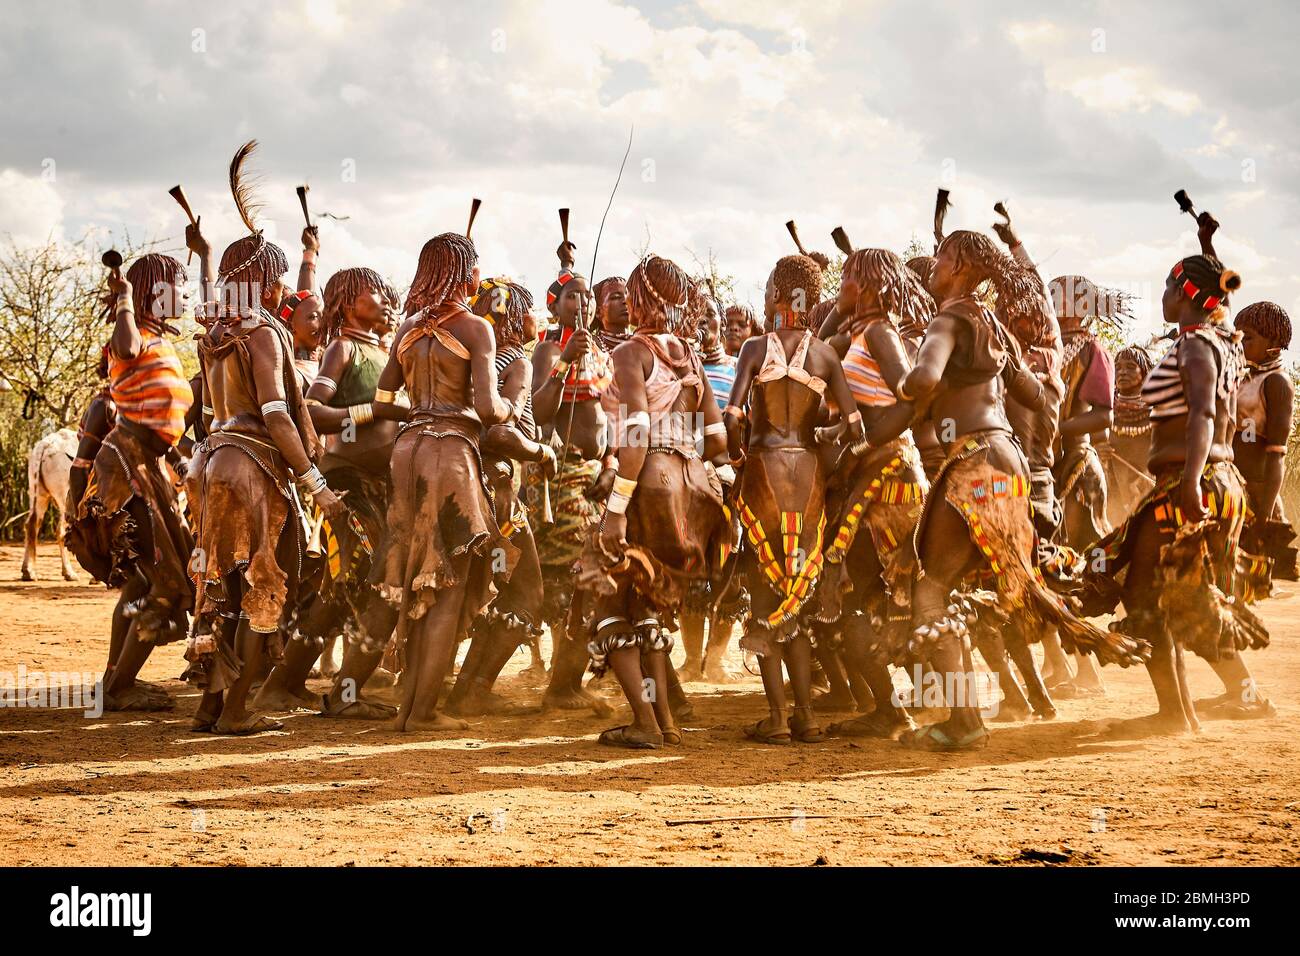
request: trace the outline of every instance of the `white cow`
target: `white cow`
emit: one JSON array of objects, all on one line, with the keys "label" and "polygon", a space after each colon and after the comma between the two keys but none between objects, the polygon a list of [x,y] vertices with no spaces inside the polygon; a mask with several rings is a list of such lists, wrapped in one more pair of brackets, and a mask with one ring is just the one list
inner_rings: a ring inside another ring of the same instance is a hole
[{"label": "white cow", "polygon": [[59,510],[58,535],[63,579],[71,581],[77,580],[64,543],[66,527],[66,500],[68,495],[71,465],[76,455],[78,445],[77,432],[71,428],[63,428],[37,441],[30,454],[28,467],[30,508],[26,522],[26,543],[21,575],[24,581],[35,581],[35,564],[38,532],[51,501]]}]

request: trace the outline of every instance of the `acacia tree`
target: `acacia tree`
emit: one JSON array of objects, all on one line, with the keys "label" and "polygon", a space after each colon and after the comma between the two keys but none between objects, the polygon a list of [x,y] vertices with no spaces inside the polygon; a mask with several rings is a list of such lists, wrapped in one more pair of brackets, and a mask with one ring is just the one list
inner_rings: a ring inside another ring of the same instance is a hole
[{"label": "acacia tree", "polygon": [[[101,312],[105,273],[100,261],[100,247],[89,235],[69,244],[51,241],[43,245],[19,245],[9,236],[0,247],[0,526],[8,535],[22,526],[10,520],[27,509],[27,455],[35,442],[54,429],[75,425],[99,383],[95,372],[101,349],[111,331]],[[117,245],[127,259],[156,248],[156,241],[136,246],[127,235]],[[183,358],[192,359],[192,349],[183,337],[179,345]]]}]

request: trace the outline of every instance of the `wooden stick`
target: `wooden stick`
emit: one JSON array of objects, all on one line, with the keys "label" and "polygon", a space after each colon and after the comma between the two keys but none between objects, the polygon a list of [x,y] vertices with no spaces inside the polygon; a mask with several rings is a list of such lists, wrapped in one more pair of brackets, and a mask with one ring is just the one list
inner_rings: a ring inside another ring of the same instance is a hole
[{"label": "wooden stick", "polygon": [[311,227],[312,223],[309,215],[307,199],[307,193],[310,187],[304,184],[297,187],[296,190],[304,216],[306,226]]},{"label": "wooden stick", "polygon": [[935,249],[937,254],[938,247],[944,237],[944,222],[950,203],[950,190],[940,188],[937,192],[934,217],[934,224]]},{"label": "wooden stick", "polygon": [[570,212],[569,208],[562,208],[558,211],[562,234],[563,243],[569,243],[569,218]]},{"label": "wooden stick", "polygon": [[665,820],[666,825],[671,826],[733,822],[768,821],[781,821],[803,819],[840,819],[847,820],[866,819],[883,817],[885,814],[838,815],[781,814],[766,815],[721,817],[675,820]]},{"label": "wooden stick", "polygon": [[470,238],[473,224],[480,208],[482,200],[478,198],[473,198],[465,235],[467,239]]},{"label": "wooden stick", "polygon": [[[181,207],[186,214],[191,224],[197,225],[198,221],[193,212],[181,185],[178,184],[170,189],[169,193]],[[193,252],[190,250],[186,260],[188,265],[192,260]]]},{"label": "wooden stick", "polygon": [[799,253],[806,256],[807,252],[804,247],[799,238],[796,226],[794,221],[792,220],[786,222],[786,227],[795,243]]},{"label": "wooden stick", "polygon": [[[101,263],[114,275],[119,274],[123,259],[122,255],[116,249],[108,249],[101,255]],[[110,318],[115,301],[111,298],[100,313],[101,320]]]},{"label": "wooden stick", "polygon": [[854,249],[842,226],[837,226],[831,233],[834,243],[846,256],[852,254]]},{"label": "wooden stick", "polygon": [[1180,189],[1175,193],[1174,197],[1179,206],[1181,211],[1191,215],[1193,219],[1197,219],[1197,214],[1191,201],[1185,189]]}]

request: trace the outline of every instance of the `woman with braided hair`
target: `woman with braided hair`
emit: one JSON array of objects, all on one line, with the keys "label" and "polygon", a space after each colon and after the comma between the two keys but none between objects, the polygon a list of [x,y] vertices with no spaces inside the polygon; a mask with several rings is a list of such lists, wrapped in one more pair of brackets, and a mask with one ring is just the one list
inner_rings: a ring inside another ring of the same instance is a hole
[{"label": "woman with braided hair", "polygon": [[[1292,545],[1295,534],[1282,509],[1279,493],[1285,476],[1285,457],[1292,426],[1293,388],[1289,375],[1282,369],[1281,352],[1290,344],[1291,328],[1288,313],[1275,303],[1264,301],[1247,306],[1234,317],[1234,326],[1239,333],[1246,370],[1237,395],[1233,459],[1245,482],[1249,507],[1240,536],[1236,593],[1239,601],[1255,602],[1270,596],[1274,577],[1296,580],[1296,550]],[[1275,716],[1276,708],[1256,684],[1241,653],[1211,662],[1226,691],[1219,697],[1195,703],[1199,717],[1245,719]]]},{"label": "woman with braided hair", "polygon": [[[311,705],[327,716],[374,719],[394,716],[396,709],[360,699],[357,692],[376,670],[396,623],[394,610],[370,587],[373,556],[387,534],[387,512],[391,493],[390,460],[398,423],[374,418],[374,405],[378,380],[388,356],[378,341],[391,326],[400,307],[400,295],[373,269],[356,267],[336,271],[324,288],[323,322],[329,343],[305,398],[313,425],[326,444],[320,468],[330,488],[347,494],[348,517],[341,522],[325,522],[311,509],[326,551],[321,585],[299,617],[283,663],[276,667],[257,694],[256,705],[273,710]],[[322,648],[340,632],[345,635],[344,664],[335,676],[335,687],[323,698],[309,694],[304,683]]]},{"label": "woman with braided hair", "polygon": [[[1109,612],[1122,599],[1126,615],[1111,628],[1154,645],[1147,667],[1159,704],[1157,714],[1121,722],[1113,732],[1126,736],[1191,732],[1200,727],[1184,673],[1184,647],[1218,666],[1246,648],[1267,646],[1269,638],[1262,624],[1242,601],[1234,601],[1237,549],[1248,507],[1245,484],[1233,461],[1234,412],[1245,362],[1238,335],[1225,327],[1229,295],[1241,286],[1241,278],[1214,256],[1211,238],[1218,224],[1205,212],[1198,218],[1203,253],[1179,260],[1167,276],[1162,302],[1164,319],[1178,328],[1177,337],[1145,381],[1142,394],[1154,422],[1149,468],[1156,483],[1129,519],[1098,544],[1105,561],[1089,571],[1085,611],[1094,615]],[[1228,688],[1234,692],[1253,692],[1253,687]]]},{"label": "woman with braided hair", "polygon": [[846,317],[852,338],[843,362],[844,374],[867,433],[864,442],[844,448],[830,481],[827,562],[818,589],[818,620],[840,622],[844,655],[869,684],[876,708],[868,715],[833,725],[829,731],[836,736],[878,736],[894,738],[913,726],[893,691],[888,665],[904,663],[910,630],[912,581],[916,563],[912,535],[928,483],[909,429],[915,406],[898,398],[895,389],[912,364],[899,327],[924,325],[935,312],[933,301],[921,282],[894,253],[881,249],[858,249],[845,260],[836,306],[837,313]]},{"label": "woman with braided hair", "polygon": [[[617,451],[618,473],[599,527],[581,561],[580,587],[591,594],[591,669],[599,675],[611,668],[632,710],[633,723],[602,732],[600,743],[633,749],[653,749],[682,741],[669,701],[671,635],[686,592],[697,582],[706,582],[712,595],[717,596],[730,543],[730,531],[723,503],[723,487],[732,477],[723,436],[722,417],[696,354],[679,336],[687,333],[689,278],[674,262],[651,255],[638,264],[628,279],[628,306],[636,333],[613,353],[614,380],[602,397]],[[695,437],[697,422],[703,422],[704,450],[702,458]]]},{"label": "woman with braided hair", "polygon": [[1103,434],[1112,426],[1114,375],[1111,357],[1092,329],[1097,322],[1116,322],[1127,314],[1126,297],[1117,291],[1098,287],[1085,276],[1057,276],[1049,286],[1061,325],[1064,343],[1062,376],[1066,391],[1061,407],[1054,473],[1062,512],[1056,540],[1082,553],[1111,529],[1106,517],[1107,488],[1102,464],[1090,436]]},{"label": "woman with braided hair", "polygon": [[[780,258],[767,281],[764,312],[773,331],[749,341],[741,348],[735,382],[725,413],[731,459],[744,461],[736,503],[747,543],[740,559],[753,603],[740,647],[757,653],[770,714],[745,730],[748,737],[765,743],[816,742],[825,738],[811,709],[811,630],[804,613],[823,569],[827,518],[825,507],[826,468],[816,433],[824,398],[838,409],[838,424],[825,430],[824,437],[843,437],[853,446],[863,439],[862,420],[835,351],[809,329],[809,314],[821,297],[822,271],[816,261],[802,254]],[[781,665],[788,671],[794,702],[793,715],[788,717]]]},{"label": "woman with braided hair", "polygon": [[1001,398],[1004,391],[1028,407],[1042,407],[1042,383],[1020,363],[1019,346],[974,294],[987,281],[1004,302],[1040,293],[1021,265],[997,251],[987,236],[956,230],[941,242],[929,286],[941,302],[939,314],[931,321],[915,365],[895,390],[901,399],[917,402],[939,426],[939,436],[947,440],[948,455],[930,490],[914,536],[921,570],[913,589],[911,654],[928,660],[945,687],[950,713],[948,720],[903,734],[901,741],[909,747],[931,750],[960,750],[984,746],[988,736],[981,719],[969,643],[972,601],[991,603],[989,592],[972,593],[975,571],[996,591],[983,624],[993,631],[1015,617],[1023,634],[1056,626],[1067,644],[1125,663],[1136,660],[1137,642],[1107,636],[1071,613],[1060,598],[1047,589],[1036,567],[1036,537],[1029,501],[1029,466],[1013,435]]},{"label": "woman with braided hair", "polygon": [[1291,342],[1291,325],[1288,313],[1276,303],[1261,301],[1245,307],[1234,319],[1234,326],[1239,332],[1247,370],[1238,395],[1233,458],[1245,481],[1252,511],[1242,532],[1241,548],[1251,557],[1241,592],[1248,601],[1269,596],[1273,577],[1296,581],[1296,551],[1292,544],[1295,534],[1283,511],[1280,494],[1285,475],[1285,457],[1291,433],[1294,391],[1290,377],[1282,365],[1281,353]]},{"label": "woman with braided hair", "polygon": [[502,398],[509,404],[509,419],[484,430],[482,446],[484,468],[492,491],[497,525],[520,552],[517,564],[494,600],[475,621],[470,632],[471,643],[448,700],[448,712],[458,717],[511,712],[515,708],[491,690],[502,669],[522,644],[535,648],[541,633],[543,593],[542,572],[526,508],[519,497],[520,482],[516,462],[535,462],[548,477],[555,474],[556,457],[551,446],[540,441],[531,406],[531,367],[522,346],[536,337],[532,295],[521,285],[505,277],[483,279],[470,302],[470,311],[492,323],[496,347],[494,365]]},{"label": "woman with braided hair", "polygon": [[[425,243],[407,301],[408,318],[396,333],[387,364],[379,379],[374,406],[376,418],[402,421],[391,458],[393,490],[388,513],[388,538],[382,555],[377,557],[381,593],[398,611],[395,647],[403,658],[400,709],[392,727],[397,730],[447,731],[464,729],[468,724],[439,712],[438,701],[459,640],[496,592],[496,578],[506,579],[516,564],[518,550],[499,530],[479,452],[483,429],[507,421],[512,407],[498,394],[491,324],[471,312],[466,302],[478,286],[476,249],[466,236],[446,232]],[[397,390],[405,387],[410,406],[397,402]]]},{"label": "woman with braided hair", "polygon": [[[183,433],[185,417],[193,397],[178,356],[165,334],[176,332],[168,323],[184,314],[186,270],[177,259],[152,252],[134,261],[124,277],[116,273],[108,279],[115,322],[106,350],[108,390],[115,413],[101,442],[83,440],[76,463],[85,480],[66,536],[69,547],[85,569],[106,585],[123,590],[114,621],[130,620],[112,643],[103,685],[107,710],[160,710],[174,706],[170,696],[138,682],[136,678],[154,646],[184,639],[194,595],[185,569],[194,542],[180,510],[177,493],[165,462],[183,477],[184,471],[175,445]],[[111,421],[105,415],[86,436],[87,440]]]},{"label": "woman with braided hair", "polygon": [[1112,404],[1112,423],[1105,441],[1098,446],[1107,485],[1107,521],[1113,529],[1125,521],[1153,483],[1147,468],[1153,424],[1150,417],[1150,408],[1141,398],[1142,385],[1155,363],[1149,351],[1141,345],[1130,345],[1116,353],[1114,360],[1115,388]]},{"label": "woman with braided hair", "polygon": [[283,653],[282,629],[297,602],[305,535],[300,492],[334,520],[346,513],[315,464],[323,451],[311,422],[294,365],[291,330],[273,312],[282,301],[288,262],[283,250],[266,239],[253,220],[257,207],[242,168],[257,144],[252,140],[239,149],[230,166],[231,193],[249,235],[231,244],[220,259],[218,314],[197,347],[202,366],[207,437],[195,453],[192,500],[197,501],[197,547],[190,568],[197,586],[197,614],[186,656],[191,665],[186,675],[204,690],[193,729],[240,736],[280,728],[283,724],[246,708],[247,694],[267,663],[278,663]]}]

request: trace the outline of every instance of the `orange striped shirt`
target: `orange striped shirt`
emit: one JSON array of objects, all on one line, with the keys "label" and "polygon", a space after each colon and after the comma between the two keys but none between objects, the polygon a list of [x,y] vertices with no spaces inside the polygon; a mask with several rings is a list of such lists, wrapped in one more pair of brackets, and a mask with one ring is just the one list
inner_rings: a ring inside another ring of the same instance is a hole
[{"label": "orange striped shirt", "polygon": [[110,391],[119,416],[148,429],[169,445],[175,444],[184,432],[186,414],[193,402],[193,394],[178,355],[170,341],[157,337],[145,337],[140,354],[134,359],[120,359],[109,350]]},{"label": "orange striped shirt", "polygon": [[860,333],[854,339],[843,361],[844,374],[856,401],[860,405],[870,407],[881,407],[895,404],[897,399],[884,380],[877,363],[867,347],[864,333]]}]

